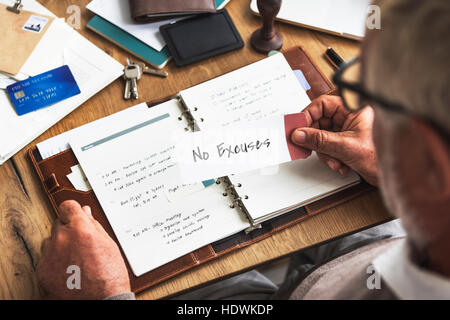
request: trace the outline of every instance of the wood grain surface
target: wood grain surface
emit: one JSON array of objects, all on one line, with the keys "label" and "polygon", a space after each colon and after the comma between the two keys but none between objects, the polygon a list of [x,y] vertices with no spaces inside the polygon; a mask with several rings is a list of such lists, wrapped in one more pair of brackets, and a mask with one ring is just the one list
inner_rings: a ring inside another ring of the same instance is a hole
[{"label": "wood grain surface", "polygon": [[[36,281],[35,268],[40,256],[40,246],[44,238],[50,235],[52,222],[56,218],[32,168],[26,152],[29,147],[60,133],[124,109],[138,103],[137,101],[123,101],[123,81],[118,79],[46,132],[0,167],[0,299],[41,299],[44,295]],[[319,244],[391,219],[376,191],[327,211],[258,243],[230,254],[221,259],[201,266],[152,288],[139,295],[138,299],[156,299],[176,294],[221,279],[286,256],[303,248]],[[254,30],[260,27],[260,18],[252,15],[249,6],[250,0],[232,0],[226,7],[246,44],[244,49],[226,54],[183,68],[178,68],[171,62],[166,69],[170,74],[167,80],[144,75],[139,84],[140,102],[159,99],[263,58],[265,56],[252,50],[249,43],[250,36]],[[283,36],[285,49],[299,45],[304,47],[326,75],[330,77],[334,71],[322,56],[326,49],[330,45],[346,59],[357,55],[360,43],[281,23],[276,23],[277,28]],[[81,6],[82,20],[80,33],[124,65],[129,54],[85,28],[86,22],[93,16],[84,8],[90,0],[40,0],[40,2],[58,16],[68,18],[67,8],[73,4]]]}]

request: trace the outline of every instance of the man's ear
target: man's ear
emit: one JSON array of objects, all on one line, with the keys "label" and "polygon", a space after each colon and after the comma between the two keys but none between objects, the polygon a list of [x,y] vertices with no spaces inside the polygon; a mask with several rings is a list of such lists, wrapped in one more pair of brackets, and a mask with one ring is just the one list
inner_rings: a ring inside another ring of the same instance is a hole
[{"label": "man's ear", "polygon": [[441,203],[450,199],[450,148],[446,141],[429,124],[417,119],[409,119],[407,124],[401,131],[396,140],[397,144],[396,156],[399,160],[397,169],[400,177],[410,202],[418,205],[426,203]]}]

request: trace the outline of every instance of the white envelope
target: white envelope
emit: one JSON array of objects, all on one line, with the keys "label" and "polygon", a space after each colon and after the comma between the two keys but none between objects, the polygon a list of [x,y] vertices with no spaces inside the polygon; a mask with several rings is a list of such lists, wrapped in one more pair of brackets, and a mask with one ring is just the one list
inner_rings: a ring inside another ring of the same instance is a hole
[{"label": "white envelope", "polygon": [[[0,90],[0,165],[53,125],[123,74],[123,66],[103,51],[94,45],[69,26],[61,19],[56,19],[51,25],[19,73],[29,76],[33,76],[61,66],[68,63],[82,93],[53,105],[22,116],[18,116],[9,98],[6,90]],[[25,0],[23,9],[53,16],[47,9],[33,0]],[[0,3],[11,5],[11,1],[0,0]]]}]

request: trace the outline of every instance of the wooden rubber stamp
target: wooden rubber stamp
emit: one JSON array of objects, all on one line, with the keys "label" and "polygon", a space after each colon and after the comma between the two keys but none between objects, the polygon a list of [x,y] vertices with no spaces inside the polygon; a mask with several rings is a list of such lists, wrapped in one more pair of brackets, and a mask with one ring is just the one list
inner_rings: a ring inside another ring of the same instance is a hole
[{"label": "wooden rubber stamp", "polygon": [[282,0],[258,0],[257,3],[258,9],[263,21],[263,27],[257,30],[252,34],[251,39],[251,43],[254,49],[259,52],[263,53],[267,53],[272,50],[278,50],[282,47],[283,41],[281,35],[275,30],[274,23],[275,18],[279,12],[281,5]]}]

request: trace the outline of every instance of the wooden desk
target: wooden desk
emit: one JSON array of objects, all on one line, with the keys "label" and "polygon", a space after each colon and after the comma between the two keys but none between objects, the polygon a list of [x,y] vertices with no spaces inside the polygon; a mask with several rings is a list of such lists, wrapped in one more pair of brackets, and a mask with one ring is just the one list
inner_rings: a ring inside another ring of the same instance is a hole
[{"label": "wooden desk", "polygon": [[[26,147],[0,168],[0,299],[39,299],[42,295],[35,278],[35,270],[40,254],[41,241],[50,235],[52,222],[55,216],[28,159]],[[390,216],[384,207],[378,193],[374,192],[332,209],[249,247],[233,253],[223,258],[190,271],[150,289],[138,296],[143,299],[153,299],[175,294],[193,287],[205,284],[219,278],[228,277],[260,265],[288,255],[293,252],[389,220]],[[145,75],[139,84],[140,102],[162,98],[204,81],[241,67],[265,57],[251,50],[248,41],[252,32],[260,25],[260,19],[250,13],[249,0],[232,0],[227,8],[246,44],[244,49],[183,68],[177,69],[172,62],[166,69],[171,74],[167,80]],[[136,104],[137,101],[123,101],[123,81],[119,79],[105,89],[31,143],[33,145],[60,133],[126,108]],[[284,48],[303,45],[327,76],[331,76],[333,70],[322,56],[328,46],[333,46],[346,60],[358,54],[359,43],[279,23],[278,28],[284,38]],[[125,65],[127,53],[83,27],[92,15],[84,7],[90,0],[39,0],[59,17],[68,17],[66,10],[69,5],[76,4],[80,5],[82,14],[82,28],[80,33]]]}]

